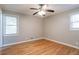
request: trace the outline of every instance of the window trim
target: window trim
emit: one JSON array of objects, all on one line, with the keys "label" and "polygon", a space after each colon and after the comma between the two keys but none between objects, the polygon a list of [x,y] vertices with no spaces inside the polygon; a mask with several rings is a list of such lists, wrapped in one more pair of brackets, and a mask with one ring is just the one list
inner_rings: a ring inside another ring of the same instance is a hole
[{"label": "window trim", "polygon": [[[8,14],[4,14],[3,20],[4,18],[3,23],[4,28],[3,26],[4,31],[3,29],[3,35],[6,36],[17,36],[19,32],[19,16],[18,15]],[[6,29],[5,31],[6,28],[5,19],[6,16],[16,17],[17,19],[17,32],[14,34],[5,34]]]},{"label": "window trim", "polygon": [[74,14],[75,15],[79,14],[79,12],[77,13],[71,14],[70,17],[70,27],[69,25],[70,29],[70,30],[74,30],[75,31],[79,30],[79,28],[72,28],[72,23],[77,23],[75,22],[71,22],[71,18]]}]

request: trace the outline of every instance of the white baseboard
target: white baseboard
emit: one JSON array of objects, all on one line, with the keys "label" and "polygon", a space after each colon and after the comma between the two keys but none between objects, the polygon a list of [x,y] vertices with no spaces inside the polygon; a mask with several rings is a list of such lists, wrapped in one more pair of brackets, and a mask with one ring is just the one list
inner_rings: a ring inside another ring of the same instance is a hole
[{"label": "white baseboard", "polygon": [[3,45],[2,47],[4,47],[12,45],[18,44],[31,41],[42,39],[43,38],[37,38],[35,39],[27,39],[29,40],[19,42],[8,44]]},{"label": "white baseboard", "polygon": [[3,47],[1,46],[0,46],[1,49]]},{"label": "white baseboard", "polygon": [[79,49],[79,47],[69,44],[61,42],[51,39],[43,37],[39,38],[33,39],[31,39],[24,41],[14,43],[8,44],[3,45],[2,47],[4,47],[12,45],[18,44],[26,42],[38,40],[43,39],[49,40],[57,43],[61,44],[72,47],[78,49]]},{"label": "white baseboard", "polygon": [[62,42],[55,40],[47,38],[44,39],[46,39],[57,43],[65,45],[71,47],[78,49],[79,49],[79,47],[69,44]]}]

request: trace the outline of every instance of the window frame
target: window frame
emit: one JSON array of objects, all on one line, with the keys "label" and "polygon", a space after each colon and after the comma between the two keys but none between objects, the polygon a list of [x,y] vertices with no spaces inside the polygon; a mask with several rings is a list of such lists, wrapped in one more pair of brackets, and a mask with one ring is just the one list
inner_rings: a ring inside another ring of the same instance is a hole
[{"label": "window frame", "polygon": [[78,23],[76,22],[72,22],[71,20],[73,19],[71,17],[75,15],[79,14],[79,12],[77,13],[73,13],[75,14],[70,15],[70,30],[78,31],[79,29],[79,28],[72,28],[72,24],[74,23]]},{"label": "window frame", "polygon": [[[4,18],[3,23],[3,30],[4,28],[3,32],[4,36],[14,36],[18,35],[19,31],[19,16],[18,15],[8,14],[4,14],[3,20]],[[17,29],[16,33],[12,34],[6,34],[6,16],[15,17],[17,18],[16,23],[17,21],[16,25]]]}]

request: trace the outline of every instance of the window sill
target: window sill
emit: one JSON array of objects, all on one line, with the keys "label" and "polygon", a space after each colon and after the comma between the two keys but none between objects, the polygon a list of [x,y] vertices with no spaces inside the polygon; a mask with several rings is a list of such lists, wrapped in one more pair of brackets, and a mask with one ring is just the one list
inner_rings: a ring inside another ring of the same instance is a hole
[{"label": "window sill", "polygon": [[18,36],[18,34],[5,34],[2,36]]}]

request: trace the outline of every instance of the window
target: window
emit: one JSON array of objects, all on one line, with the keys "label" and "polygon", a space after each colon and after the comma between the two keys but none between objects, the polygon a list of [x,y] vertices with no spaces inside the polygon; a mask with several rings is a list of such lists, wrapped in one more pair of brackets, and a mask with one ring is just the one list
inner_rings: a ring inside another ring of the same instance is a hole
[{"label": "window", "polygon": [[79,14],[74,14],[76,15],[72,15],[71,18],[71,30],[79,30]]},{"label": "window", "polygon": [[8,16],[10,15],[7,16],[6,14],[5,19],[5,32],[3,33],[8,34],[16,34],[17,32],[17,17],[15,16]]}]

